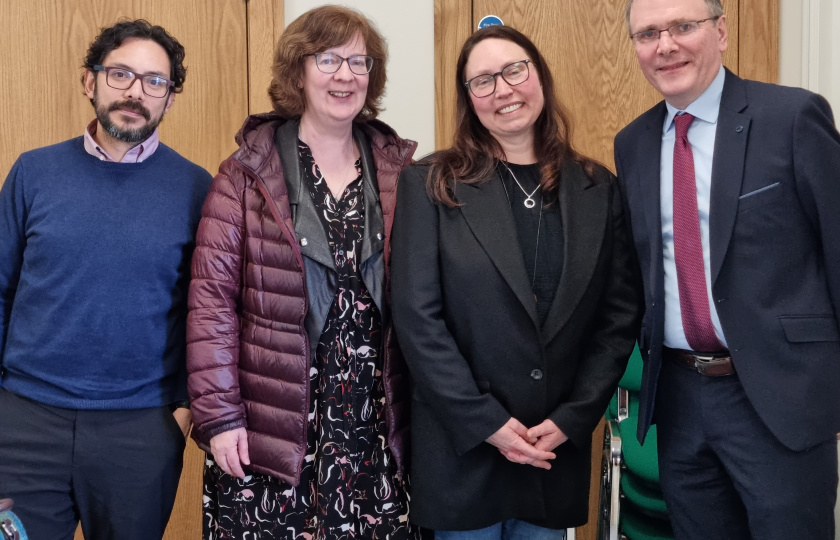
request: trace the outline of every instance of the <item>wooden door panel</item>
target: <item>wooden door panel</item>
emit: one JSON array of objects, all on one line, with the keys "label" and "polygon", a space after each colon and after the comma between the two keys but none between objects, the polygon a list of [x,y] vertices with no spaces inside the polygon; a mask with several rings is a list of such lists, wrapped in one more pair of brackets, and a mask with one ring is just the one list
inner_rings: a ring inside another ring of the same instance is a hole
[{"label": "wooden door panel", "polygon": [[[219,162],[235,150],[234,136],[248,113],[246,2],[241,0],[1,0],[0,5],[0,65],[3,76],[0,80],[0,181],[4,181],[14,161],[21,152],[81,135],[85,125],[95,116],[80,84],[81,65],[88,46],[101,27],[111,25],[121,17],[144,18],[169,30],[186,48],[187,76],[183,93],[178,95],[172,108],[161,125],[161,140],[212,173],[217,171]],[[177,500],[166,536],[167,540],[200,538],[203,453],[190,440],[185,455],[185,463]]]},{"label": "wooden door panel", "polygon": [[284,0],[248,0],[247,5],[248,26],[249,114],[267,112],[273,109],[268,93],[268,88],[271,81],[271,66],[273,62],[274,47],[285,28],[284,19]]},{"label": "wooden door panel", "polygon": [[[588,2],[559,2],[551,0],[474,0],[473,5],[473,29],[484,14],[498,15],[506,25],[516,28],[530,37],[546,59],[553,73],[559,98],[571,115],[574,127],[573,143],[579,151],[613,167],[612,143],[615,134],[637,116],[661,100],[661,96],[649,85],[640,71],[624,20],[624,0],[595,0]],[[727,66],[737,73],[738,0],[724,0],[730,34],[729,47],[724,60]]]},{"label": "wooden door panel", "polygon": [[455,127],[455,101],[457,78],[454,72],[461,47],[476,26],[471,19],[472,9],[469,1],[457,0],[434,0],[435,64],[435,141],[436,149],[442,149],[451,145]]},{"label": "wooden door panel", "polygon": [[3,0],[0,4],[0,64],[4,75],[0,81],[0,141],[0,179],[4,180],[15,159],[23,151],[78,136],[95,114],[80,85],[81,65],[88,46],[101,27],[112,24],[121,17],[144,18],[167,29],[185,46],[187,73],[184,89],[161,125],[161,140],[214,174],[220,161],[236,148],[232,138],[248,112],[245,4],[244,0],[73,0]]},{"label": "wooden door panel", "polygon": [[779,0],[739,0],[739,37],[738,48],[739,68],[738,73],[741,77],[775,84],[778,80],[779,66],[779,21],[780,11]]}]

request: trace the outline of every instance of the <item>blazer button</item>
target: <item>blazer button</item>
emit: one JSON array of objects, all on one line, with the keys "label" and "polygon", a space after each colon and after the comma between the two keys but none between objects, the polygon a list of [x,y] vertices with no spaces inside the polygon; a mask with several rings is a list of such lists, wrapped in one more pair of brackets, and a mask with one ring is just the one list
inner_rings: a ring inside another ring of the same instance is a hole
[{"label": "blazer button", "polygon": [[309,241],[305,238],[300,238],[299,242],[300,246],[304,246],[303,247],[307,246],[308,242]]},{"label": "blazer button", "polygon": [[543,378],[543,374],[541,370],[537,369],[533,369],[530,375],[533,380],[540,380]]},{"label": "blazer button", "polygon": [[376,239],[380,241],[383,240],[383,236],[381,232],[376,234]]}]

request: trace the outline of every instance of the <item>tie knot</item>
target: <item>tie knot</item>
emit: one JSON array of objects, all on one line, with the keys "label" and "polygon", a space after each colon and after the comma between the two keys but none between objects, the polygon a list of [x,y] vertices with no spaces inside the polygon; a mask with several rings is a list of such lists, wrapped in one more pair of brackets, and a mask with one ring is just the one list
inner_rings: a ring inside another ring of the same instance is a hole
[{"label": "tie knot", "polygon": [[674,120],[676,128],[676,138],[686,138],[688,129],[695,117],[687,113],[686,113],[675,116]]}]

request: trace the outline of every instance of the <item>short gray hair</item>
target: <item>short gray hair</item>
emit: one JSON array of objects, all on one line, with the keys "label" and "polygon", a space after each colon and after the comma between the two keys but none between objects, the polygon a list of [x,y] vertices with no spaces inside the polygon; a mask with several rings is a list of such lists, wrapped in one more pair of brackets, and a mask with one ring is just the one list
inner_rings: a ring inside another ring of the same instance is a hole
[{"label": "short gray hair", "polygon": [[[721,17],[724,13],[721,0],[705,0],[705,1],[710,17]],[[625,17],[628,32],[632,32],[630,25],[630,14],[632,5],[634,0],[626,0]]]}]

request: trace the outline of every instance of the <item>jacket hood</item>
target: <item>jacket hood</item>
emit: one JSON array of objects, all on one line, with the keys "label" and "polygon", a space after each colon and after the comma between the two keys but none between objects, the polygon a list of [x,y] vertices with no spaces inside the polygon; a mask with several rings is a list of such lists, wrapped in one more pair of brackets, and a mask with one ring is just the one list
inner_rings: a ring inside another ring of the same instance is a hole
[{"label": "jacket hood", "polygon": [[[279,159],[276,163],[271,158],[274,153],[274,135],[277,128],[290,119],[282,118],[274,112],[249,115],[234,139],[240,147],[231,157],[248,169],[261,176],[272,172],[273,168],[279,165]],[[367,137],[374,155],[381,154],[385,163],[391,164],[395,170],[400,170],[409,164],[417,146],[415,141],[400,138],[390,126],[380,120],[372,120],[367,122],[354,122],[354,127],[362,130]]]}]

